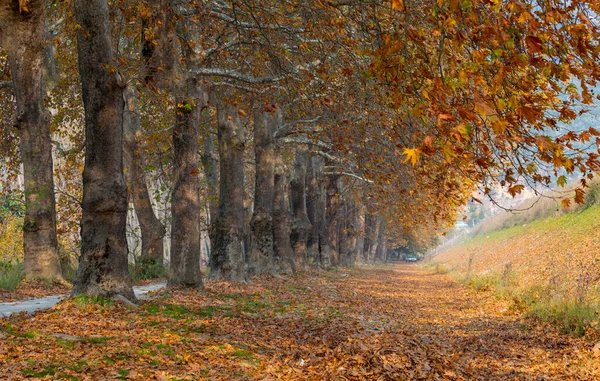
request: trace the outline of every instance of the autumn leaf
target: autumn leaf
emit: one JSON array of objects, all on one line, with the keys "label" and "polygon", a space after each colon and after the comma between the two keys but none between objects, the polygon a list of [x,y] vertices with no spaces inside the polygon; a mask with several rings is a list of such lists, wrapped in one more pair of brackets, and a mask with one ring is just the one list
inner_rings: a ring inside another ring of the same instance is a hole
[{"label": "autumn leaf", "polygon": [[575,194],[574,201],[578,204],[584,204],[585,202],[585,197],[584,199],[585,193],[585,191],[584,190],[580,188],[576,188],[575,190]]},{"label": "autumn leaf", "polygon": [[25,14],[30,13],[29,2],[31,0],[19,0],[19,12],[23,14]]},{"label": "autumn leaf", "polygon": [[410,160],[411,165],[415,165],[419,162],[420,158],[420,156],[422,152],[420,148],[416,148],[408,149],[410,148],[405,148],[403,152],[406,157],[405,158],[404,163],[409,162]]},{"label": "autumn leaf", "polygon": [[542,43],[541,39],[535,36],[526,36],[526,42],[528,47],[531,52],[538,53],[542,51]]},{"label": "autumn leaf", "polygon": [[395,10],[401,10],[403,7],[403,0],[392,0],[392,9]]},{"label": "autumn leaf", "polygon": [[517,185],[510,186],[507,191],[512,197],[514,197],[518,194],[519,194],[524,190],[525,186],[521,184],[515,184]]}]

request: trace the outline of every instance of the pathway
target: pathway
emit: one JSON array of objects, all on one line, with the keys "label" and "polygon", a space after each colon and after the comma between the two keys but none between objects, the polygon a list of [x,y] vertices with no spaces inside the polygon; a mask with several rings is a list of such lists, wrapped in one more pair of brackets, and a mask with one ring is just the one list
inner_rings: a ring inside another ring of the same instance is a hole
[{"label": "pathway", "polygon": [[[47,297],[24,300],[12,302],[0,303],[0,317],[10,316],[10,314],[24,312],[31,313],[40,310],[50,308],[58,303],[68,296],[66,295],[53,295]],[[145,299],[146,294],[166,287],[166,283],[156,283],[158,284],[153,284],[141,286],[135,286],[133,287],[135,295],[140,299]]]}]

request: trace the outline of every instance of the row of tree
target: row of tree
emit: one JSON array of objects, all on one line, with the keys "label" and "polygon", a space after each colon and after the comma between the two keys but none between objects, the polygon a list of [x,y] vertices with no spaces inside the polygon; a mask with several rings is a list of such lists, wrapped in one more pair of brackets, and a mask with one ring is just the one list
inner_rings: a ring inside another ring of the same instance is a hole
[{"label": "row of tree", "polygon": [[[528,184],[561,184],[561,172],[581,171],[583,188],[598,168],[598,153],[579,147],[599,134],[594,128],[555,134],[577,116],[574,107],[592,103],[590,88],[600,76],[598,6],[594,1],[563,2],[463,1],[258,1],[96,0],[90,1],[10,0],[0,7],[0,39],[8,69],[0,74],[2,117],[4,182],[10,183],[22,164],[25,206],[24,231],[25,270],[28,277],[61,278],[59,248],[67,236],[81,248],[73,293],[134,298],[128,271],[127,219],[129,203],[133,205],[141,233],[143,258],[162,262],[164,235],[169,235],[169,283],[201,288],[200,258],[203,230],[210,236],[210,277],[244,283],[249,276],[300,271],[310,266],[352,266],[358,261],[385,260],[388,246],[405,244],[418,250],[431,245],[442,230],[451,225],[479,183],[487,194],[489,181],[499,181],[514,196]],[[162,219],[157,213],[159,206],[167,207]],[[576,190],[576,201],[581,200],[583,189]],[[75,175],[83,168],[82,182]],[[75,233],[80,219],[80,237]]]}]

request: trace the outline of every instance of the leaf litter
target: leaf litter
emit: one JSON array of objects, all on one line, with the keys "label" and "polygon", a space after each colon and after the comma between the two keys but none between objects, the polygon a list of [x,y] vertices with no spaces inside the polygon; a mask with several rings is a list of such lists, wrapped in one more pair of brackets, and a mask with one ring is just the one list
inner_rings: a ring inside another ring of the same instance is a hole
[{"label": "leaf litter", "polygon": [[156,292],[136,310],[117,302],[80,298],[65,301],[52,308],[30,316],[23,314],[0,320],[0,379],[131,380],[594,380],[600,377],[600,357],[591,342],[559,334],[555,328],[525,318],[488,294],[471,291],[443,274],[430,274],[409,263],[347,270],[347,278],[334,271],[315,271],[293,277],[257,277],[250,286],[210,281],[206,282],[207,293],[176,288]]}]

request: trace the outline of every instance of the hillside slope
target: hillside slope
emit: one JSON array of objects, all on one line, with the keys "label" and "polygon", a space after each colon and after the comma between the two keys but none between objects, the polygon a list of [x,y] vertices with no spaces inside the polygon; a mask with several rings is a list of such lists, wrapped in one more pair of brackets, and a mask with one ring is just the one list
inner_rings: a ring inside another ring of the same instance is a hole
[{"label": "hillside slope", "polygon": [[580,301],[585,300],[596,303],[599,299],[600,261],[600,206],[593,206],[579,212],[573,212],[562,216],[538,220],[531,223],[481,235],[459,243],[429,258],[429,260],[439,263],[452,272],[462,277],[500,275],[510,273],[510,278],[522,288],[537,288],[549,293],[562,295]]}]

